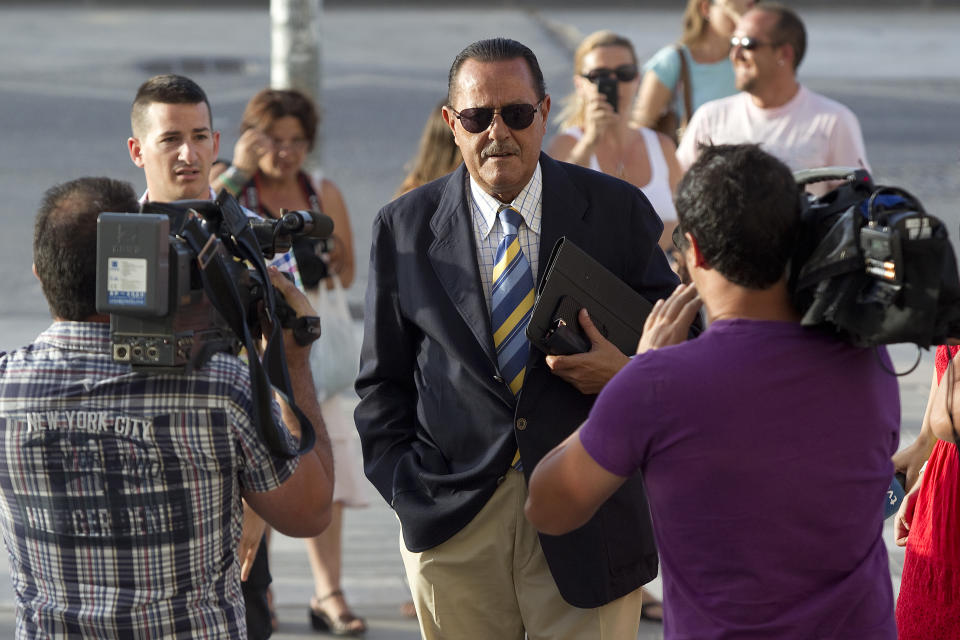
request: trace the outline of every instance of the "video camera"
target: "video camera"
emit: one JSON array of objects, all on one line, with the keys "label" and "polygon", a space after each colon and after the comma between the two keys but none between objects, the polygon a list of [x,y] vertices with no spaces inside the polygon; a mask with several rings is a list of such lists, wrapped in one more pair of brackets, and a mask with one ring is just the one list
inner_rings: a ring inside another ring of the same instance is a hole
[{"label": "video camera", "polygon": [[[280,219],[268,220],[249,216],[229,193],[223,190],[214,201],[203,200],[143,204],[139,213],[102,212],[98,218],[96,311],[110,315],[113,360],[130,364],[133,370],[147,374],[188,373],[203,366],[216,352],[238,353],[246,346],[258,426],[272,449],[292,456],[270,413],[272,386],[289,401],[302,426],[301,451],[312,445],[313,434],[308,422],[293,405],[280,328],[292,328],[299,343],[306,344],[320,336],[318,318],[298,318],[272,287],[264,259],[288,251],[297,236],[328,239],[333,231],[333,220],[319,212],[282,210]],[[263,333],[261,315],[268,319],[273,330],[261,363],[254,343]]]},{"label": "video camera", "polygon": [[804,193],[800,240],[792,260],[790,291],[804,326],[820,328],[862,347],[896,343],[914,343],[924,348],[960,337],[960,284],[955,256],[944,223],[926,212],[919,200],[902,188],[875,185],[868,171],[859,168],[829,167],[797,172],[793,175],[799,186],[826,180],[841,180],[838,187],[818,198]]},{"label": "video camera", "polygon": [[[182,201],[174,203],[144,203],[140,213],[103,213],[98,217],[97,311],[111,315],[111,334],[114,361],[131,363],[134,370],[159,373],[186,372],[202,366],[215,351],[239,352],[244,333],[234,330],[240,321],[246,324],[253,336],[260,335],[258,306],[272,290],[264,270],[256,264],[290,249],[294,235],[328,238],[334,224],[325,214],[307,211],[284,211],[280,219],[270,220],[248,217],[233,197],[223,190],[216,201]],[[219,257],[236,291],[236,304],[230,304],[231,292],[213,280],[205,284],[203,274],[214,257]],[[288,329],[293,318],[281,297],[274,302],[282,325]]]}]

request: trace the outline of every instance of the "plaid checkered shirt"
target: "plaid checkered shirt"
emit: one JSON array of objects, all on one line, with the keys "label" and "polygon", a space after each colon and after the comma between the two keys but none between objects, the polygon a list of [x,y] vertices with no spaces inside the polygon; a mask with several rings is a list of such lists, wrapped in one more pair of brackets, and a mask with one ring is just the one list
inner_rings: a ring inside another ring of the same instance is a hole
[{"label": "plaid checkered shirt", "polygon": [[246,629],[236,550],[241,530],[241,490],[264,491],[276,488],[292,474],[298,462],[271,455],[251,421],[251,392],[246,368],[236,357],[217,353],[205,367],[188,375],[143,375],[112,361],[108,324],[55,322],[32,345],[0,357],[0,525],[8,552],[17,608],[17,638],[246,638]]}]

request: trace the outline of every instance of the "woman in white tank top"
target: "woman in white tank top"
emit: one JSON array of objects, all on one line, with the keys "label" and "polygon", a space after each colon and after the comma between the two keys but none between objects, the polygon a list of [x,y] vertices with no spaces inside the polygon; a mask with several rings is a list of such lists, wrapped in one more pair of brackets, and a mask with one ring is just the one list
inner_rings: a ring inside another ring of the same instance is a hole
[{"label": "woman in white tank top", "polygon": [[[650,129],[631,127],[629,123],[630,111],[639,85],[636,54],[630,41],[609,31],[599,31],[586,37],[576,50],[574,57],[574,90],[560,116],[560,133],[552,140],[547,152],[556,159],[580,165],[618,177],[640,188],[664,223],[660,246],[667,250],[672,248],[671,234],[677,223],[672,194],[682,174],[675,155],[675,146],[669,138]],[[601,89],[606,89],[616,102],[616,109]]]}]

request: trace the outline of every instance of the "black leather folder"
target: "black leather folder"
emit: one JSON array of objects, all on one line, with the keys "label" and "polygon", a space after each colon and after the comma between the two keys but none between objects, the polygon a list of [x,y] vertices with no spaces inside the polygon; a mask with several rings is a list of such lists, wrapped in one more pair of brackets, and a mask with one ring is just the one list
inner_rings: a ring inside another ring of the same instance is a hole
[{"label": "black leather folder", "polygon": [[602,334],[626,355],[634,355],[646,319],[652,308],[651,303],[565,237],[556,243],[547,262],[545,275],[539,288],[526,334],[532,344],[547,354],[566,355],[588,351],[591,345],[579,325],[578,314],[581,308],[586,307],[592,321]]}]

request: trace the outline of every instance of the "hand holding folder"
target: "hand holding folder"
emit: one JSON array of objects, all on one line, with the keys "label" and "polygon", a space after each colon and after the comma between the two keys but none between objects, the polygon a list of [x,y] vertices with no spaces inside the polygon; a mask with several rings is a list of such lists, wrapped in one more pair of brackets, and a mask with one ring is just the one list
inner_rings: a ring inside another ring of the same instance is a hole
[{"label": "hand holding folder", "polygon": [[568,355],[588,351],[592,344],[580,327],[577,316],[580,309],[585,307],[600,333],[626,355],[634,355],[646,318],[653,305],[612,273],[566,238],[561,238],[554,247],[546,266],[546,274],[539,289],[526,335],[532,344],[549,355]]}]

